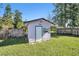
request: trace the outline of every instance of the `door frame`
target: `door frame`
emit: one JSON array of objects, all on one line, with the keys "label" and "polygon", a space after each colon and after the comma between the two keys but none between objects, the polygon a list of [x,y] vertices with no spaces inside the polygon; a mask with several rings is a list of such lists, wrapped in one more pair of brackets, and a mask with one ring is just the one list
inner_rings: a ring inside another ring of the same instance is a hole
[{"label": "door frame", "polygon": [[[42,34],[41,35],[43,36],[43,26],[37,25],[39,26],[35,26],[35,43],[36,41],[36,27],[41,27],[42,31]],[[43,41],[43,37],[41,38]]]}]

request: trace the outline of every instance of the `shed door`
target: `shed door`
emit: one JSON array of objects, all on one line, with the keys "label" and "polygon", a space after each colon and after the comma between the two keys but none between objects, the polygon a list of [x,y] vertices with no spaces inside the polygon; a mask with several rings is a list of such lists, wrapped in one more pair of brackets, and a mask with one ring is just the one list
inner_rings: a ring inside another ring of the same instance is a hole
[{"label": "shed door", "polygon": [[36,26],[36,35],[35,35],[36,37],[36,41],[38,41],[42,40],[42,27],[40,26]]}]

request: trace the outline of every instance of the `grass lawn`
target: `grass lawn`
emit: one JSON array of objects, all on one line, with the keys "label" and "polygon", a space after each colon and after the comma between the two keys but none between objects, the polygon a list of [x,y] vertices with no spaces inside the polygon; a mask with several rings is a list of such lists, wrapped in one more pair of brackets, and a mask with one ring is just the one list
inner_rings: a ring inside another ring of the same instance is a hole
[{"label": "grass lawn", "polygon": [[39,43],[34,44],[30,44],[26,43],[25,39],[22,38],[18,39],[13,39],[3,40],[5,41],[1,40],[0,41],[0,55],[7,55],[20,56],[18,55],[23,56],[27,56],[31,55],[31,56],[35,55],[36,56],[37,55],[42,56],[46,55],[47,56],[55,56],[53,55],[58,56],[64,56],[62,55],[66,56],[70,55],[68,56],[77,56],[78,55],[79,57],[79,37],[64,36],[58,36],[51,39],[51,40]]}]

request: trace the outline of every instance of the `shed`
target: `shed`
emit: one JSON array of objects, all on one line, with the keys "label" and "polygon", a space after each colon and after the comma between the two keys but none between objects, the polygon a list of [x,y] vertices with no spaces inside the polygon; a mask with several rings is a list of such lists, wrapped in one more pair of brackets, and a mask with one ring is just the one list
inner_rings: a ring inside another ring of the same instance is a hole
[{"label": "shed", "polygon": [[53,24],[52,22],[47,20],[43,18],[38,18],[40,19],[37,19],[25,22],[25,26],[27,26],[28,30],[28,41],[31,42],[37,42],[49,40],[51,37],[50,29]]}]

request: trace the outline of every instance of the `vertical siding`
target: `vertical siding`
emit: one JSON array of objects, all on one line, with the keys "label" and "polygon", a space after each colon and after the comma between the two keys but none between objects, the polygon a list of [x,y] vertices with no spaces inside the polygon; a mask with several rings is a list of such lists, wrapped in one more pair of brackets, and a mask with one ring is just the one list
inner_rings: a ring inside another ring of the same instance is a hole
[{"label": "vertical siding", "polygon": [[28,36],[29,42],[35,42],[35,26],[31,24],[29,24],[28,27]]},{"label": "vertical siding", "polygon": [[[28,24],[28,38],[29,42],[35,42],[35,26],[42,26],[44,28],[48,29],[50,31],[50,26],[52,25],[48,22],[43,20],[42,19],[40,23],[40,20],[37,21],[31,22]],[[49,40],[51,36],[50,33],[50,32],[46,32],[47,33],[44,33],[42,38],[44,39],[42,40]]]}]

